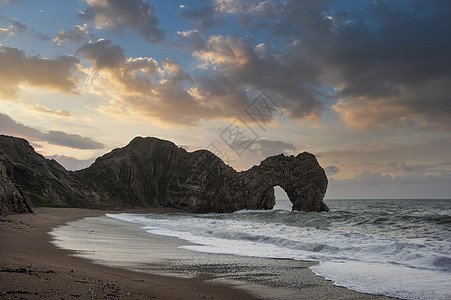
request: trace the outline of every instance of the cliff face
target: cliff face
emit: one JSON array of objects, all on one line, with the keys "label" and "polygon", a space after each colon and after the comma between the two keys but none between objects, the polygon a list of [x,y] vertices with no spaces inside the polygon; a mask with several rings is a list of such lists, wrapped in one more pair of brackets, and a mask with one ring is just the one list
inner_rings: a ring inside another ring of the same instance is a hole
[{"label": "cliff face", "polygon": [[29,212],[33,212],[32,210],[30,201],[23,195],[14,182],[11,181],[8,175],[4,164],[0,162],[0,214],[4,213],[15,212],[22,213]]},{"label": "cliff face", "polygon": [[327,187],[327,178],[323,170],[319,165],[314,155],[307,153],[287,157],[283,154],[267,158],[260,165],[243,172],[237,172],[212,153],[203,149],[190,153],[170,142],[154,138],[135,138],[130,144],[123,148],[115,150],[99,158],[89,168],[77,172],[83,177],[100,184],[108,193],[108,197],[117,201],[128,199],[130,204],[138,206],[172,206],[198,212],[230,212],[243,209],[271,209],[275,203],[273,186],[279,185],[286,191],[294,210],[313,211],[328,210],[323,200]]},{"label": "cliff face", "polygon": [[306,152],[295,156],[286,156],[282,154],[266,158],[261,164],[239,174],[236,185],[231,189],[235,191],[243,191],[239,198],[246,199],[247,208],[256,209],[262,208],[269,209],[275,205],[273,187],[277,185],[284,189],[293,205],[293,210],[306,211],[327,211],[328,209],[323,201],[327,188],[328,181],[324,171],[318,163],[314,155]]},{"label": "cliff face", "polygon": [[[117,201],[127,200],[130,205],[141,207],[150,206],[163,206],[176,207],[194,211],[226,211],[214,205],[223,188],[225,173],[232,174],[236,173],[232,168],[226,165],[216,156],[208,151],[198,151],[190,153],[171,142],[153,138],[135,138],[125,147],[113,151],[99,158],[88,168],[77,172],[82,177],[91,181],[95,181],[108,192],[108,197]],[[233,203],[223,204],[229,208]]]},{"label": "cliff face", "polygon": [[[74,173],[66,170],[55,161],[46,159],[41,155],[35,152],[26,140],[18,138],[4,136],[0,136],[0,190],[10,191],[0,193],[2,208],[2,212],[21,212],[30,211],[30,202],[35,206],[64,207],[87,207],[94,208],[106,207],[105,203],[102,205],[100,201],[104,195],[102,190],[86,181]],[[11,187],[15,187],[17,191],[14,193]],[[11,192],[15,195],[11,200]],[[23,202],[23,206],[18,204]],[[18,203],[13,205],[10,203]]]},{"label": "cliff face", "polygon": [[156,206],[175,207],[197,212],[230,212],[242,209],[271,209],[275,203],[273,186],[280,185],[287,193],[295,210],[314,211],[327,210],[327,206],[322,202],[327,186],[327,177],[312,154],[302,153],[295,157],[280,155],[267,158],[260,165],[243,172],[237,172],[212,153],[205,150],[196,151],[190,153],[170,142],[154,138],[136,138],[126,146],[99,157],[89,168],[75,172],[67,171],[55,161],[46,159],[35,152],[26,140],[10,137],[0,136],[0,199],[2,205],[13,211],[31,211],[30,201],[34,206],[56,206],[102,208],[149,207]]}]

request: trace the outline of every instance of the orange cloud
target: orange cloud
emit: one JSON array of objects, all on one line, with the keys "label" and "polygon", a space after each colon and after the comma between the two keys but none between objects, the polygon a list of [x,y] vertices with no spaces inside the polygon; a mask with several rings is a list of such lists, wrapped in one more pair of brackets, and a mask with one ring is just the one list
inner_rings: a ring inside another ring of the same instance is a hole
[{"label": "orange cloud", "polygon": [[24,52],[18,49],[2,46],[0,44],[0,99],[11,100],[16,98],[18,89],[20,84],[25,83],[35,86],[53,89],[63,92],[70,93],[74,93],[73,89],[77,86],[77,80],[73,73],[78,68],[78,59],[70,56],[61,56],[54,59],[49,59],[41,58],[37,56],[33,57],[27,57]]},{"label": "orange cloud", "polygon": [[178,63],[167,59],[163,60],[161,66],[152,58],[126,58],[121,47],[112,44],[111,40],[102,39],[95,42],[90,42],[81,47],[77,52],[84,55],[87,59],[93,63],[93,68],[86,71],[89,81],[85,86],[93,93],[97,93],[107,98],[111,99],[108,105],[101,108],[103,112],[111,112],[115,115],[122,113],[127,114],[131,113],[165,122],[186,126],[196,126],[201,119],[207,120],[236,117],[239,112],[244,112],[247,96],[245,92],[237,91],[232,88],[220,91],[216,87],[223,89],[225,84],[224,80],[220,81],[210,80],[207,84],[212,88],[199,90],[195,88],[186,88],[182,83],[187,82],[195,86],[199,84],[196,78],[184,72]]},{"label": "orange cloud", "polygon": [[48,114],[61,117],[72,117],[72,115],[69,111],[63,110],[52,110],[48,108],[38,104],[33,104],[35,105],[28,105],[27,107],[28,109],[42,113]]}]

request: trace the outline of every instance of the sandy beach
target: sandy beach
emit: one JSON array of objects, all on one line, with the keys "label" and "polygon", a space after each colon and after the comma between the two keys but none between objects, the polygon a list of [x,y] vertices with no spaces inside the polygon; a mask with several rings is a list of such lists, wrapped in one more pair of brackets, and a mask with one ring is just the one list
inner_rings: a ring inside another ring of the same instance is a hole
[{"label": "sandy beach", "polygon": [[[298,262],[294,264],[287,260],[255,259],[193,253],[176,248],[176,241],[162,237],[145,238],[147,244],[141,244],[147,256],[151,258],[148,263],[135,267],[133,271],[111,260],[101,264],[75,255],[72,251],[60,249],[51,242],[52,236],[48,233],[58,226],[87,217],[102,217],[87,219],[97,223],[95,227],[99,234],[113,234],[115,230],[109,218],[103,217],[106,212],[93,210],[60,208],[38,208],[35,214],[19,214],[0,217],[0,296],[4,299],[38,299],[42,298],[63,299],[79,298],[84,299],[257,299],[265,298],[273,299],[276,294],[282,299],[323,299],[327,298],[342,299],[389,299],[386,297],[376,296],[359,293],[335,286],[330,282],[313,274],[308,268],[313,262]],[[275,287],[267,280],[259,280],[258,277],[266,278],[264,274],[274,275],[278,272],[290,277],[296,276],[297,287],[290,287],[288,281],[285,286]],[[146,233],[133,226],[124,226],[114,239],[118,237],[137,237]],[[128,257],[139,257],[135,246]],[[168,212],[166,209],[154,209],[146,212]]]}]

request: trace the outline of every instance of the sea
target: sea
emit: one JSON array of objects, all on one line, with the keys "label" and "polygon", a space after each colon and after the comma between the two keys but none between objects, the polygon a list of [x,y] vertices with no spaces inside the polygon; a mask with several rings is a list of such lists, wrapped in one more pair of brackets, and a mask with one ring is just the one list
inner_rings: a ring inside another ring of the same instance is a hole
[{"label": "sea", "polygon": [[316,261],[320,263],[309,268],[316,274],[330,280],[336,285],[345,287],[359,292],[397,297],[403,299],[451,299],[451,200],[435,199],[404,200],[400,199],[384,200],[373,199],[357,200],[346,200],[325,200],[331,212],[305,212],[291,211],[291,203],[287,200],[278,200],[274,210],[244,210],[232,213],[222,214],[211,213],[207,214],[176,213],[156,214],[107,214],[108,217],[138,224],[149,233],[181,239],[192,243],[179,247],[186,251],[253,257]]}]

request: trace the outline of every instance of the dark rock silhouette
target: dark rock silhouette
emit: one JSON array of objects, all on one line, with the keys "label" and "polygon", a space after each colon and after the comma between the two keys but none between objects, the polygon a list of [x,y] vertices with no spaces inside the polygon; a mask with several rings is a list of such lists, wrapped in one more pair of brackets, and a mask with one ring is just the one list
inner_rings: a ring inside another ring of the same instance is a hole
[{"label": "dark rock silhouette", "polygon": [[[326,191],[328,182],[324,171],[319,165],[314,155],[306,152],[295,156],[286,156],[282,154],[266,158],[259,166],[255,166],[246,171],[239,173],[239,182],[243,183],[243,190],[247,191],[243,197],[247,199],[247,204],[248,208],[261,208],[270,209],[275,205],[274,192],[273,186],[279,185],[287,194],[290,200],[293,204],[293,210],[306,211],[327,211],[328,209],[323,201]],[[239,187],[233,190],[240,191]]]},{"label": "dark rock silhouette", "polygon": [[[74,172],[67,171],[55,161],[46,159],[35,152],[26,140],[10,137],[0,136],[0,164],[5,166],[5,175],[0,175],[1,188],[13,191],[14,186],[23,199],[22,203],[31,203],[35,206],[56,206],[118,209],[136,207],[174,207],[195,212],[231,212],[243,209],[270,209],[275,205],[274,186],[278,185],[284,189],[292,202],[294,210],[313,211],[323,211],[328,209],[323,200],[327,187],[327,178],[314,155],[307,153],[291,156],[280,155],[267,158],[260,165],[243,172],[237,172],[208,150],[189,152],[171,142],[154,138],[135,138],[126,146],[115,150],[98,158],[89,168]],[[1,197],[2,204],[12,202]],[[21,198],[17,195],[14,203],[19,203]],[[10,211],[14,206],[8,205]]]},{"label": "dark rock silhouette", "polygon": [[[99,202],[106,197],[102,189],[81,178],[75,173],[66,170],[54,160],[49,160],[34,151],[34,150],[25,139],[4,136],[0,135],[0,172],[4,168],[4,175],[0,175],[4,179],[0,181],[0,190],[5,188],[4,181],[5,179],[15,186],[17,190],[24,200],[25,207],[30,207],[30,202],[33,206],[42,207],[78,207],[101,208],[107,207],[106,203]],[[23,212],[30,211],[30,209],[12,209],[16,205],[11,205],[11,201],[18,203],[19,200],[10,200],[9,196],[5,194],[7,196],[1,196],[2,212]]]},{"label": "dark rock silhouette", "polygon": [[0,203],[1,205],[0,209],[0,213],[19,212],[17,213],[33,212],[31,205],[27,198],[21,193],[16,185],[10,179],[7,173],[7,171],[3,163],[0,163]]}]

